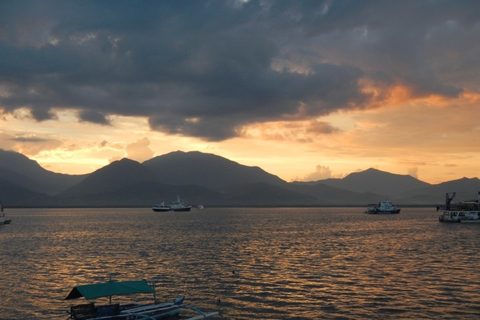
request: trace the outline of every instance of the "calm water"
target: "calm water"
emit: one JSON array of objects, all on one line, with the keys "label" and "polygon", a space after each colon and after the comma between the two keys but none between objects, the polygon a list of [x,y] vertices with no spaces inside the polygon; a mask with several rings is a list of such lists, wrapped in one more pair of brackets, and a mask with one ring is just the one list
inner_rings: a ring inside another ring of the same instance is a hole
[{"label": "calm water", "polygon": [[220,311],[222,319],[480,319],[480,225],[440,224],[433,208],[404,208],[399,215],[362,215],[363,208],[340,208],[208,209],[186,213],[154,213],[148,209],[131,209],[7,209],[6,214],[13,220],[10,225],[0,226],[1,277],[0,282],[0,319],[66,319],[69,302],[62,300],[74,285],[107,280],[110,273],[118,280],[156,279],[159,299],[168,301],[185,294],[187,303],[207,311]]}]

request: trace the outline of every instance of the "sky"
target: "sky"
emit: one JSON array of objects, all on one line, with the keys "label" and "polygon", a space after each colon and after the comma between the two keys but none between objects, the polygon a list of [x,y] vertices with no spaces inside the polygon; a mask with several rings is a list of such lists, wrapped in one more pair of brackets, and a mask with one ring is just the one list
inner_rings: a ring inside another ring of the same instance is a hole
[{"label": "sky", "polygon": [[287,181],[314,181],[329,178],[341,178],[351,173],[373,168],[397,174],[408,174],[423,181],[434,184],[462,178],[480,177],[480,0],[333,1],[242,1],[238,0],[112,1],[19,0],[0,2],[0,149],[20,152],[50,171],[71,174],[89,173],[124,157],[141,162],[174,151],[197,151],[214,154],[248,166],[257,166]]}]

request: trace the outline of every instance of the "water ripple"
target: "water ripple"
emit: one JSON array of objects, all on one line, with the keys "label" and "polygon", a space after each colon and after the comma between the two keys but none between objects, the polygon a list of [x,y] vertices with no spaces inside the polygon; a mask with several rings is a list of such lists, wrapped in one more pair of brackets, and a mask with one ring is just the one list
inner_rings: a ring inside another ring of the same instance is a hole
[{"label": "water ripple", "polygon": [[[220,310],[222,319],[455,319],[480,319],[480,281],[476,267],[480,261],[475,244],[480,233],[479,226],[444,225],[437,222],[435,210],[412,208],[402,209],[402,214],[393,216],[364,215],[361,208],[320,208],[222,209],[218,208],[186,213],[154,213],[147,209],[25,209],[8,210],[13,224],[0,227],[0,235],[3,278],[0,287],[4,301],[0,306],[0,319],[65,319],[69,304],[62,300],[74,285],[107,280],[108,273],[120,280],[156,278],[158,298],[169,300],[185,294],[188,303],[209,311]],[[119,302],[128,300],[123,296]]]}]

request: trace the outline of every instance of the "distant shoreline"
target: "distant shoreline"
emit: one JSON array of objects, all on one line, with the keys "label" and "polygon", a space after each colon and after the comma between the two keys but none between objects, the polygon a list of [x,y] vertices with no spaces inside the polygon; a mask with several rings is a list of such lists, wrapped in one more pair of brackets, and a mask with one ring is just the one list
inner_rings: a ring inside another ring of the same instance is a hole
[{"label": "distant shoreline", "polygon": [[[286,206],[270,205],[255,205],[249,206],[227,205],[217,205],[205,206],[205,211],[209,208],[346,208],[367,207],[366,204],[357,205],[356,203],[352,205],[311,205],[307,206],[303,205],[290,205]],[[103,208],[107,209],[122,208],[136,208],[140,209],[143,208],[151,210],[151,206],[87,206],[7,206],[3,207],[8,210],[9,209],[62,209],[69,208],[74,209]],[[437,204],[420,205],[416,204],[399,204],[398,207],[401,208],[432,208],[434,209],[439,205]],[[198,209],[193,208],[192,211],[196,211]]]}]

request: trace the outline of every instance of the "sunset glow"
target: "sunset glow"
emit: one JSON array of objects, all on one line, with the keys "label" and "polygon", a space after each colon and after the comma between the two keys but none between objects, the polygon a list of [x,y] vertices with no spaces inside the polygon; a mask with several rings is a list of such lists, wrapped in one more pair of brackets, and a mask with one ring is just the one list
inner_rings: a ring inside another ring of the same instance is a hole
[{"label": "sunset glow", "polygon": [[125,3],[112,10],[107,7],[118,4],[86,1],[80,9],[82,2],[49,2],[40,8],[38,1],[1,3],[0,10],[7,19],[0,27],[0,148],[22,153],[50,171],[72,174],[89,173],[124,157],[141,162],[176,150],[212,153],[249,166],[257,166],[285,180],[321,180],[371,168],[398,174],[409,174],[425,182],[436,183],[467,177],[479,177],[480,149],[480,59],[480,4],[476,2],[421,2],[357,3],[354,8],[341,2],[274,2],[267,5],[264,1],[190,2],[188,9],[172,2]]}]

